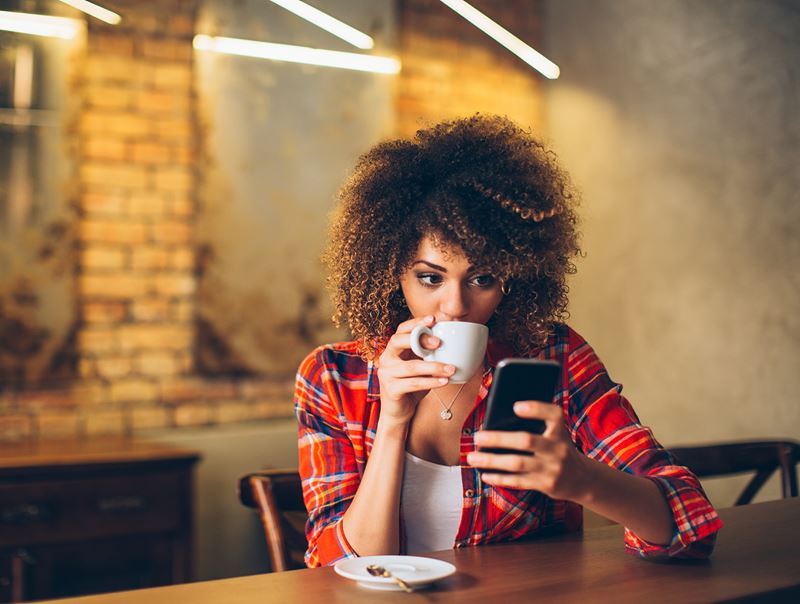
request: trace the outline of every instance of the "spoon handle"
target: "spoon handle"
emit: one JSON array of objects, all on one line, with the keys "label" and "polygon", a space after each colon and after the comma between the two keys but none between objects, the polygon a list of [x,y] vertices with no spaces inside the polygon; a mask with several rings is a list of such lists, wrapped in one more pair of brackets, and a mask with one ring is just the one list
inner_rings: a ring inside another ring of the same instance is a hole
[{"label": "spoon handle", "polygon": [[395,575],[386,570],[384,575],[394,579],[397,584],[408,593],[410,593],[414,590],[404,581]]}]

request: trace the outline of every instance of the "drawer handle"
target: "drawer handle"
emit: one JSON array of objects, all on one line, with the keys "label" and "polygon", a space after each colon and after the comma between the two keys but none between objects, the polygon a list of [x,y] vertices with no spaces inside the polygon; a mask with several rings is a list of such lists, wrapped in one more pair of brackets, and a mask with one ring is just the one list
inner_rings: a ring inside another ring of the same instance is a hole
[{"label": "drawer handle", "polygon": [[120,512],[129,512],[143,510],[146,506],[146,500],[140,496],[117,496],[113,497],[108,497],[99,499],[97,504],[100,511],[113,513]]},{"label": "drawer handle", "polygon": [[0,512],[0,518],[3,524],[18,525],[28,524],[49,519],[52,514],[48,506],[34,503],[24,503],[17,505],[3,508]]}]

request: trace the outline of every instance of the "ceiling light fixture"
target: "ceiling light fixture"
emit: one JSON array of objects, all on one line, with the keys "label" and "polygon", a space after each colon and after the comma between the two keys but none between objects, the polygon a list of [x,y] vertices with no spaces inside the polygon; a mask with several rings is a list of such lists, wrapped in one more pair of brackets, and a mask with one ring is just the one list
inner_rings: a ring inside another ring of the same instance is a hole
[{"label": "ceiling light fixture", "polygon": [[0,11],[0,30],[26,34],[67,39],[74,39],[79,29],[79,23],[72,19],[27,13],[21,13],[5,11]]},{"label": "ceiling light fixture", "polygon": [[214,37],[200,34],[194,37],[193,44],[195,49],[278,61],[299,63],[387,74],[395,74],[400,72],[400,62],[393,58],[319,49],[307,47],[272,43],[225,37]]},{"label": "ceiling light fixture", "polygon": [[463,0],[439,0],[444,4],[467,20],[549,79],[558,79],[560,72],[559,67],[534,49],[485,15]]},{"label": "ceiling light fixture", "polygon": [[374,47],[374,42],[371,37],[300,0],[270,0],[274,3],[334,35],[361,49],[370,49]]},{"label": "ceiling light fixture", "polygon": [[86,0],[59,0],[62,2],[85,13],[90,15],[109,24],[116,25],[121,21],[121,16],[107,9]]}]

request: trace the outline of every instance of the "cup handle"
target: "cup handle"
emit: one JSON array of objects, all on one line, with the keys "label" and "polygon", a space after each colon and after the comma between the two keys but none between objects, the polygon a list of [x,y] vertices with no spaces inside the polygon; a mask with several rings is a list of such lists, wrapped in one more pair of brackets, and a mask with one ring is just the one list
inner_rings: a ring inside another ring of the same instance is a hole
[{"label": "cup handle", "polygon": [[413,329],[410,335],[410,342],[412,351],[420,358],[427,359],[434,351],[426,349],[420,344],[420,339],[423,334],[433,336],[432,330],[428,327],[422,324],[420,324]]}]

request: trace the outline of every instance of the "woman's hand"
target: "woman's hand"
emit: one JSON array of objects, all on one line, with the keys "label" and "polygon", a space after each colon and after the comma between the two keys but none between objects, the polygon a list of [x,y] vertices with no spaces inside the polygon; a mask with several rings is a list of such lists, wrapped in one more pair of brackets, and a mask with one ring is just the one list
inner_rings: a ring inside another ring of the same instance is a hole
[{"label": "woman's hand", "polygon": [[[436,322],[433,316],[405,321],[398,326],[396,333],[391,336],[385,349],[378,359],[378,375],[381,397],[381,419],[406,423],[411,420],[418,404],[430,389],[444,386],[449,382],[449,378],[455,371],[455,367],[443,363],[420,360],[411,350],[410,333],[417,325],[422,324],[430,327]],[[421,345],[427,349],[434,350],[442,343],[438,338],[424,334],[420,340]]]},{"label": "woman's hand", "polygon": [[[555,499],[579,501],[585,497],[590,487],[591,471],[590,461],[575,448],[564,425],[561,407],[556,405],[532,401],[521,401],[514,404],[514,411],[519,417],[545,420],[546,428],[543,434],[538,435],[527,432],[481,431],[475,434],[475,446],[519,450],[521,454],[496,454],[477,451],[469,453],[467,457],[468,463],[483,470],[481,477],[484,482],[499,487],[539,491]],[[510,473],[492,473],[492,469],[503,470]]]}]

